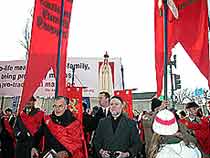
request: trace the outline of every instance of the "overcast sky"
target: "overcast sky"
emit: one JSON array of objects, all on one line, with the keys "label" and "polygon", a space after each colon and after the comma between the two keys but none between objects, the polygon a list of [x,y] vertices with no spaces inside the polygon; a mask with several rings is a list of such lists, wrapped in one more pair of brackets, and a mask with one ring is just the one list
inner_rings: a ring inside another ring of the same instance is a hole
[{"label": "overcast sky", "polygon": [[[138,88],[139,93],[140,92],[156,91],[156,85],[154,59],[154,26],[153,11],[154,5],[153,0],[102,0],[74,0],[70,27],[70,31],[68,53],[68,57],[102,57],[107,50],[111,58],[112,57],[121,57],[125,72],[125,84],[126,88]],[[1,44],[0,49],[0,60],[13,60],[24,59],[25,55],[25,51],[19,43],[18,41],[23,39],[23,32],[27,19],[30,18],[30,11],[34,5],[34,0],[27,0],[15,1],[7,0],[1,2],[0,9],[1,12],[0,17],[1,22],[0,33],[0,40]],[[188,88],[207,87],[207,81],[200,73],[179,44],[174,50],[174,52],[177,56],[178,67],[176,73],[181,74],[182,84],[182,88]]]}]

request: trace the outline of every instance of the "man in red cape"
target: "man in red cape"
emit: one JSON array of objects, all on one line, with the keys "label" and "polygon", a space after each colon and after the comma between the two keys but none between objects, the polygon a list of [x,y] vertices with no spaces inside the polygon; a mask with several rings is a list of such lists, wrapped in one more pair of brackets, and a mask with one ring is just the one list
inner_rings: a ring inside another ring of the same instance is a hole
[{"label": "man in red cape", "polygon": [[184,124],[187,128],[192,130],[194,135],[197,140],[198,144],[198,146],[202,152],[204,158],[209,158],[210,156],[210,130],[208,118],[204,116],[198,116],[198,112],[199,108],[198,104],[197,104],[194,102],[189,102],[188,104],[187,102],[186,109],[187,109],[189,113],[189,117],[187,118],[181,119],[180,122]]},{"label": "man in red cape", "polygon": [[32,148],[31,155],[37,157],[44,155],[43,156],[49,151],[53,149],[56,153],[56,157],[59,158],[84,158],[84,154],[82,151],[83,144],[82,137],[82,130],[80,121],[77,120],[72,113],[68,110],[67,105],[68,102],[66,98],[62,96],[59,96],[55,98],[55,103],[53,106],[54,109],[51,115],[46,116],[42,125],[38,131],[35,135],[35,138],[33,142],[33,147],[37,147],[39,143],[42,136],[44,136],[44,148],[43,153],[39,154],[37,148]]}]

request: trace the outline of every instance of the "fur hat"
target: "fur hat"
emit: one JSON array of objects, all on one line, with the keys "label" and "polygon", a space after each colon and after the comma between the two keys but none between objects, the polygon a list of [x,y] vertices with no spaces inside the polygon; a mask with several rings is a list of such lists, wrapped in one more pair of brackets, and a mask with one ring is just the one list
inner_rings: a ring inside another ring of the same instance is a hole
[{"label": "fur hat", "polygon": [[157,114],[154,120],[153,125],[152,127],[154,132],[160,135],[171,135],[175,134],[178,130],[178,125],[175,117],[173,113],[170,111],[166,109],[165,109],[161,111],[157,113]]}]

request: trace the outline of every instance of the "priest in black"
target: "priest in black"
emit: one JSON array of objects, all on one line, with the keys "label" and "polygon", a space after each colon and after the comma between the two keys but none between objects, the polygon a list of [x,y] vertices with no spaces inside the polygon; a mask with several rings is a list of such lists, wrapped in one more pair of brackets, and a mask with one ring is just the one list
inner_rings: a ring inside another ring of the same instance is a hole
[{"label": "priest in black", "polygon": [[131,120],[126,116],[122,113],[123,109],[124,106],[123,101],[120,97],[116,96],[113,96],[110,101],[110,108],[111,116],[108,116],[108,117],[101,120],[100,121],[96,130],[96,134],[94,140],[94,145],[97,153],[100,158],[113,157],[118,157],[122,158],[131,157],[135,157],[140,150],[141,146],[141,144],[138,131],[134,121]]}]

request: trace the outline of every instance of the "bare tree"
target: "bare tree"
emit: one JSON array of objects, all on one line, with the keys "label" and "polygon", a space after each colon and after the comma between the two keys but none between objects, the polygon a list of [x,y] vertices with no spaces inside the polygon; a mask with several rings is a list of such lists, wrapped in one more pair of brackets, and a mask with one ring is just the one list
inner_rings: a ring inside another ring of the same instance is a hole
[{"label": "bare tree", "polygon": [[33,9],[31,9],[30,12],[30,17],[28,18],[27,19],[25,27],[23,33],[24,37],[23,40],[19,40],[19,42],[23,47],[26,51],[26,55],[25,56],[27,61],[28,57],[28,53],[30,45],[31,33],[31,28],[33,13]]},{"label": "bare tree", "polygon": [[185,89],[179,90],[175,92],[176,103],[179,104],[185,104],[183,103],[187,100],[190,101],[194,101],[193,92],[193,91],[187,88]]},{"label": "bare tree", "polygon": [[179,90],[175,92],[176,103],[179,104],[183,104],[190,101],[195,101],[199,103],[199,104],[203,104],[208,100],[210,99],[210,91],[205,89],[203,90],[203,94],[199,95],[196,95],[195,92],[187,88],[185,89]]}]

